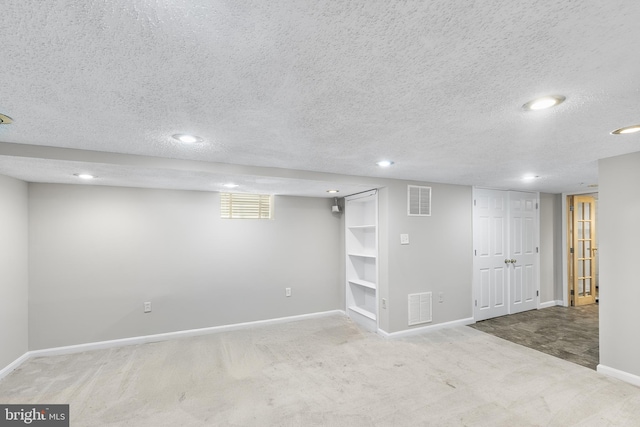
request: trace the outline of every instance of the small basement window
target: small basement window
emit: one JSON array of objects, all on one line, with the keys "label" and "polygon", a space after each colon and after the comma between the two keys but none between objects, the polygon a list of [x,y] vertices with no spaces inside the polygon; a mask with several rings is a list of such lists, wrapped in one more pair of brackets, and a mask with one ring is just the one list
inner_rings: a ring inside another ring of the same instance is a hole
[{"label": "small basement window", "polygon": [[221,203],[221,218],[226,219],[272,219],[273,196],[269,195],[232,193],[221,193],[220,197]]}]

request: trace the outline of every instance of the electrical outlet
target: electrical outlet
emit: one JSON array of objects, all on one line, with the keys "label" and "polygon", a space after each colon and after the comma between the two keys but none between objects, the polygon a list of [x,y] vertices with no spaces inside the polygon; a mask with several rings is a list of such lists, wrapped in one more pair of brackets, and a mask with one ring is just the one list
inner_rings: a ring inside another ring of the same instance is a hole
[{"label": "electrical outlet", "polygon": [[151,302],[144,302],[144,313],[150,313],[152,310],[151,306]]},{"label": "electrical outlet", "polygon": [[286,297],[290,297],[291,295],[291,288],[285,288],[285,295]]},{"label": "electrical outlet", "polygon": [[439,292],[439,303],[443,303],[444,301],[444,294],[443,292]]},{"label": "electrical outlet", "polygon": [[407,234],[402,234],[400,235],[401,245],[408,245],[409,243],[409,235]]}]

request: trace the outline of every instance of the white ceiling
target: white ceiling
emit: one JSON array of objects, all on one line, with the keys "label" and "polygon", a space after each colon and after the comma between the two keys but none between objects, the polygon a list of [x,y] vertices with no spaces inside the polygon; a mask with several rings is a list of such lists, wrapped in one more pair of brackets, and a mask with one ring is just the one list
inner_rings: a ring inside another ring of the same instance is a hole
[{"label": "white ceiling", "polygon": [[[597,182],[597,159],[640,150],[640,134],[612,136],[613,129],[640,123],[640,24],[639,0],[576,1],[383,1],[359,0],[321,1],[112,0],[108,1],[65,0],[4,0],[0,15],[0,112],[13,117],[14,124],[0,126],[0,173],[33,182],[77,182],[72,174],[85,171],[98,174],[97,184],[218,191],[222,182],[239,182],[238,190],[327,197],[326,190],[339,186],[343,195],[373,186],[379,177],[553,192],[580,191]],[[520,107],[534,97],[559,93],[568,99],[561,105],[546,111],[526,112]],[[170,137],[179,132],[204,137],[203,144],[183,145]],[[379,169],[374,163],[387,157],[396,163],[389,169]],[[526,173],[541,177],[531,183],[520,180]]]}]

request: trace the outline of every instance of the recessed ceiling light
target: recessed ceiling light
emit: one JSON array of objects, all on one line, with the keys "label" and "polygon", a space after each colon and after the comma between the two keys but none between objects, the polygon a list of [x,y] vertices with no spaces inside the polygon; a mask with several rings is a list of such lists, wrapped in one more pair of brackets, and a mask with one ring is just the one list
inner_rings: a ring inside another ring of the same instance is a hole
[{"label": "recessed ceiling light", "polygon": [[11,124],[13,121],[13,119],[8,116],[5,115],[0,113],[0,124]]},{"label": "recessed ceiling light", "polygon": [[530,101],[523,105],[523,109],[528,110],[540,110],[549,108],[560,104],[565,101],[566,97],[559,95],[552,95],[535,99]]},{"label": "recessed ceiling light", "polygon": [[185,143],[192,143],[201,142],[204,140],[203,139],[197,136],[185,134],[175,134],[171,136],[178,141]]},{"label": "recessed ceiling light", "polygon": [[611,134],[628,134],[633,133],[640,132],[640,125],[631,125],[633,126],[629,126],[621,128],[620,128],[611,132]]},{"label": "recessed ceiling light", "polygon": [[330,193],[337,193],[340,191],[338,190],[328,190],[325,192]]},{"label": "recessed ceiling light", "polygon": [[90,174],[80,173],[78,174],[74,174],[74,176],[78,177],[78,178],[86,180],[94,179],[97,177],[95,176]]},{"label": "recessed ceiling light", "polygon": [[524,175],[522,179],[526,181],[529,181],[534,180],[539,178],[539,176],[533,175]]},{"label": "recessed ceiling light", "polygon": [[231,183],[230,183],[223,184],[224,187],[229,188],[235,188],[239,186],[238,184]]},{"label": "recessed ceiling light", "polygon": [[381,160],[383,161],[378,161],[376,164],[381,167],[389,167],[394,164],[394,162],[389,160]]}]

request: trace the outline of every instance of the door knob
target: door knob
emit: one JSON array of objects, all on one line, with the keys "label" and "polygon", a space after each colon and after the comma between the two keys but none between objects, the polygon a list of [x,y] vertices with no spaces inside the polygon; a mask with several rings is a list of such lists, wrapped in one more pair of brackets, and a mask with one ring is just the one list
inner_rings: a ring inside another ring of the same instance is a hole
[{"label": "door knob", "polygon": [[511,259],[510,262],[511,263],[513,264],[517,262],[517,260],[515,259]]},{"label": "door knob", "polygon": [[505,264],[509,264],[510,262],[510,260],[508,259],[506,259],[504,260]]}]

